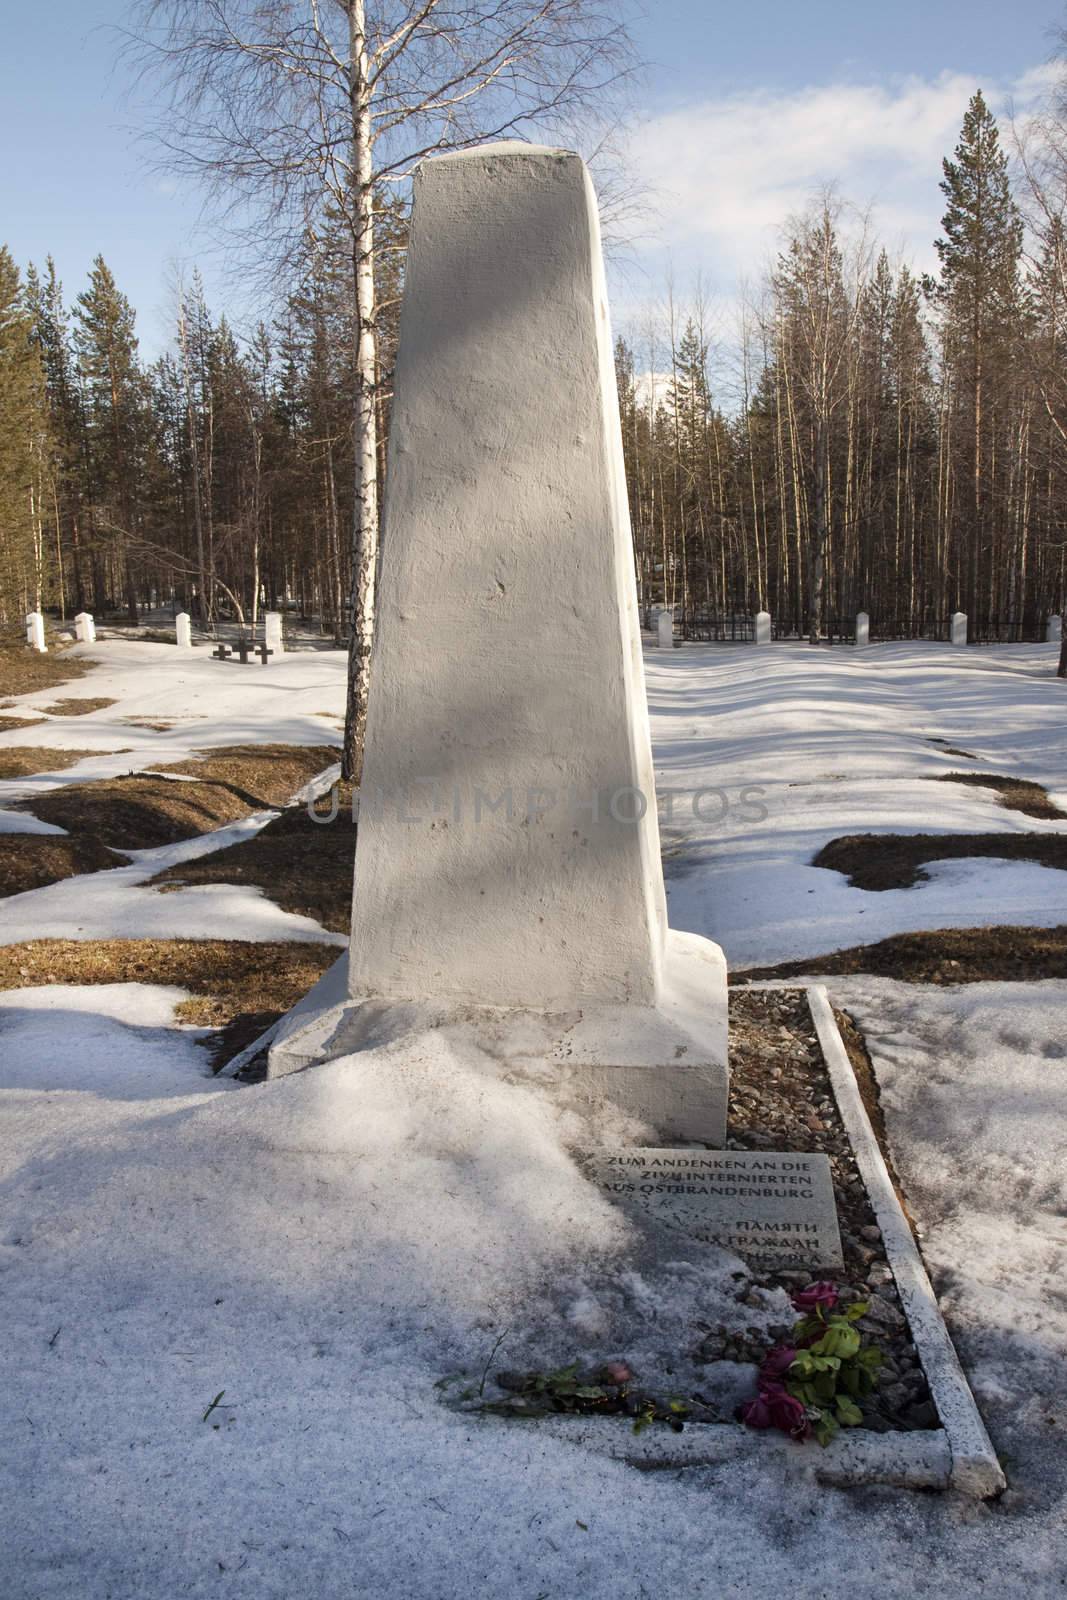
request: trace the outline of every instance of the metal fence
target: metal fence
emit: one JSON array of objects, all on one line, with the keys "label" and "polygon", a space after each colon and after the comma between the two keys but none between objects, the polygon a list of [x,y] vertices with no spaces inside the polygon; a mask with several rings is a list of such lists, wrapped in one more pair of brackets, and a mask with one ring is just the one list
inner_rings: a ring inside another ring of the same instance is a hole
[{"label": "metal fence", "polygon": [[697,608],[685,613],[675,615],[675,632],[684,640],[694,642],[753,643],[755,636],[755,619],[753,615],[741,612],[719,613],[706,608]]},{"label": "metal fence", "polygon": [[823,636],[830,645],[839,644],[848,644],[855,645],[856,639],[856,620],[854,615],[849,617],[834,617],[826,619],[823,630]]},{"label": "metal fence", "polygon": [[997,616],[980,616],[968,619],[968,644],[987,645],[1005,643],[1037,643],[1045,641],[1047,618],[1008,618]]},{"label": "metal fence", "polygon": [[926,617],[919,619],[904,616],[890,617],[880,617],[872,615],[870,621],[869,637],[872,642],[907,641],[948,641],[950,637],[950,619],[947,615],[943,617]]}]

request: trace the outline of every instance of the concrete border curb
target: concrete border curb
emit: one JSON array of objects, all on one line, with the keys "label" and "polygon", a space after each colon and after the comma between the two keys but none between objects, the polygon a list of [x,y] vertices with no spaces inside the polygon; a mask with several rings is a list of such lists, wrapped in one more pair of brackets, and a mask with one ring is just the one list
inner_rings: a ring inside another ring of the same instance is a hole
[{"label": "concrete border curb", "polygon": [[881,1232],[885,1250],[950,1451],[949,1486],[964,1493],[985,1498],[1002,1492],[1005,1478],[950,1337],[914,1239],[891,1180],[861,1096],[855,1074],[836,1023],[826,988],[816,983],[807,989],[809,1007],[833,1086],[835,1097]]},{"label": "concrete border curb", "polygon": [[[910,1489],[951,1489],[974,1498],[990,1498],[1005,1489],[1005,1478],[956,1353],[866,1111],[825,987],[817,984],[804,987],[840,1113],[883,1237],[883,1244],[942,1426],[937,1429],[877,1434],[862,1430],[841,1431],[825,1450],[813,1445],[802,1449],[782,1435],[752,1430],[735,1423],[690,1423],[680,1435],[654,1425],[637,1436],[626,1418],[551,1417],[524,1424],[565,1444],[617,1459],[643,1470],[691,1470],[780,1457],[788,1467],[821,1483],[840,1486],[883,1484]],[[766,983],[761,988],[802,986]]]}]

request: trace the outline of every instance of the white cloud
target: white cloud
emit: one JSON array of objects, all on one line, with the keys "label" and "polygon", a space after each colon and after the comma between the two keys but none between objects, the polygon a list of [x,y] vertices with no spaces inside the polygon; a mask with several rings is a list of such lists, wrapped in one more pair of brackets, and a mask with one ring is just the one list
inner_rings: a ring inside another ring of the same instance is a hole
[{"label": "white cloud", "polygon": [[972,77],[949,70],[932,79],[913,77],[884,84],[826,84],[789,92],[753,91],[683,106],[648,119],[632,138],[632,165],[658,212],[658,239],[637,246],[644,262],[655,273],[657,254],[669,249],[676,281],[685,282],[701,268],[714,292],[731,294],[739,276],[754,277],[774,250],[780,225],[826,183],[835,183],[842,197],[872,211],[873,229],[889,249],[923,268],[933,264],[932,244],[944,204],[938,187],[942,157],[954,149],[967,102],[980,85],[994,110],[1002,113],[1009,103],[1023,114],[1047,85],[1049,68],[1039,66],[1010,83],[978,85]]}]

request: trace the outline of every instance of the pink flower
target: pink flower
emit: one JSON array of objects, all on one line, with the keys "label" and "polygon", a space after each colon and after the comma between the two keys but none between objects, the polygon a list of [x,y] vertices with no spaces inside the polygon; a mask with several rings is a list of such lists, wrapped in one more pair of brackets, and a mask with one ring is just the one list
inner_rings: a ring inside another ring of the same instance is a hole
[{"label": "pink flower", "polygon": [[625,1361],[619,1360],[606,1363],[602,1370],[605,1382],[615,1386],[622,1386],[632,1381],[635,1375],[633,1371]]},{"label": "pink flower", "polygon": [[764,1358],[759,1370],[761,1384],[766,1381],[774,1382],[783,1379],[796,1358],[797,1352],[793,1347],[777,1346],[770,1350]]},{"label": "pink flower", "polygon": [[838,1302],[838,1290],[835,1284],[826,1280],[820,1280],[799,1291],[792,1296],[792,1304],[797,1311],[803,1314],[814,1314],[818,1308],[827,1313],[833,1311]]}]

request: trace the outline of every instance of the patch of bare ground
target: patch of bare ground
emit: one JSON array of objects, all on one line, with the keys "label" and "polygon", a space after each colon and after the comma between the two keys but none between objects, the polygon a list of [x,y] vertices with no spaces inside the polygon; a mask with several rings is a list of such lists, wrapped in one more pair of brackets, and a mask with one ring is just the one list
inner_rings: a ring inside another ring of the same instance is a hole
[{"label": "patch of bare ground", "polygon": [[763,980],[781,980],[809,976],[841,976],[855,974],[891,977],[905,982],[955,984],[989,981],[1032,981],[1067,978],[1067,926],[1048,928],[1000,926],[984,928],[934,930],[896,935],[880,942],[768,967],[754,968],[732,974],[733,983]]},{"label": "patch of bare ground", "polygon": [[873,892],[912,886],[929,878],[923,867],[930,861],[984,857],[1015,861],[1030,861],[1045,867],[1067,870],[1067,834],[1000,833],[977,834],[858,834],[841,836],[828,842],[813,859],[813,865],[843,873],[852,886]]},{"label": "patch of bare ground", "polygon": [[1000,805],[1032,817],[1049,820],[1067,820],[1067,814],[1053,802],[1044,786],[1034,781],[1000,775],[977,773],[952,773],[939,776],[935,781],[950,782],[968,786],[989,788],[997,792]]},{"label": "patch of bare ground", "polygon": [[0,834],[0,899],[40,888],[67,878],[125,865],[124,860],[92,837],[74,838],[65,835],[15,834]]},{"label": "patch of bare ground", "polygon": [[334,746],[251,745],[213,750],[204,758],[171,763],[154,773],[140,773],[68,787],[19,803],[42,820],[63,827],[76,837],[90,836],[117,850],[151,848],[192,838],[258,811],[285,804],[298,789],[331,764],[338,754]]},{"label": "patch of bare ground", "polygon": [[[347,932],[350,925],[356,828],[352,821],[350,785],[338,785],[338,812],[333,822],[313,821],[304,804],[290,805],[256,835],[203,858],[169,868],[149,881],[164,892],[208,884],[250,885],[261,888],[270,900],[286,911],[311,917],[331,931]],[[329,802],[321,802],[323,815],[330,815]]]},{"label": "patch of bare ground", "polygon": [[0,732],[18,731],[42,724],[46,720],[41,717],[23,718],[0,716]]},{"label": "patch of bare ground", "polygon": [[21,802],[15,807],[67,831],[65,849],[54,848],[64,841],[38,835],[0,835],[0,893],[11,894],[80,873],[120,864],[104,847],[121,852],[156,847],[195,837],[256,812],[285,804],[297,790],[332,763],[338,753],[334,746],[256,746],[222,748],[201,761],[178,762],[160,772],[196,772],[196,778],[140,773],[67,786]]},{"label": "patch of bare ground", "polygon": [[56,702],[41,709],[50,716],[63,717],[86,715],[106,708],[118,702],[113,698],[101,697],[94,698],[84,697],[71,697]]},{"label": "patch of bare ground", "polygon": [[54,688],[83,676],[98,664],[90,658],[69,656],[62,647],[50,646],[49,653],[43,654],[30,650],[22,643],[14,643],[9,640],[0,644],[0,695],[15,696]]},{"label": "patch of bare ground", "polygon": [[978,759],[972,753],[949,744],[942,739],[935,737],[927,741],[940,746],[943,754],[956,756],[964,759],[973,760]]},{"label": "patch of bare ground", "polygon": [[297,942],[256,943],[226,940],[112,940],[100,941],[44,940],[0,948],[0,990],[56,984],[105,984],[135,982],[177,986],[191,991],[191,997],[178,1006],[179,1021],[216,1030],[207,1043],[218,1068],[293,1006],[337,959],[337,947]]},{"label": "patch of bare ground", "polygon": [[120,719],[123,724],[145,730],[161,732],[170,731],[177,724],[173,721],[157,721],[134,717],[125,717]]},{"label": "patch of bare ground", "polygon": [[115,750],[92,750],[28,746],[12,746],[0,748],[0,779],[14,779],[67,769],[84,759],[99,755],[113,755],[129,753],[129,747]]}]

